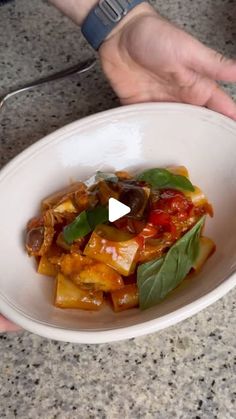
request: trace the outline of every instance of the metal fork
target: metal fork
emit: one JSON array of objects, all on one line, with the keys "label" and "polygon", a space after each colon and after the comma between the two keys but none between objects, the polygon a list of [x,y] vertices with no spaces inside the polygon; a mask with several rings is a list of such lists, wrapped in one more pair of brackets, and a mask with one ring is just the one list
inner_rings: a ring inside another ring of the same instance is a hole
[{"label": "metal fork", "polygon": [[43,84],[64,78],[74,74],[80,74],[86,72],[94,67],[96,60],[95,58],[90,58],[90,59],[71,67],[66,69],[50,75],[29,83],[21,86],[9,92],[4,96],[0,98],[0,110],[1,110],[8,99],[14,96],[19,93],[27,91]]}]

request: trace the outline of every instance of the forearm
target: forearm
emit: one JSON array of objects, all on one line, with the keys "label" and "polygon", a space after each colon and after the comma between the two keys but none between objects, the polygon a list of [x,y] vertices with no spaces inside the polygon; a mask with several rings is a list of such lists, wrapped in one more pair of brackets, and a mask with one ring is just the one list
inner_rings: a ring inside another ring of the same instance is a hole
[{"label": "forearm", "polygon": [[48,1],[60,10],[70,18],[77,24],[81,26],[85,18],[94,5],[99,1],[97,0],[50,0]]},{"label": "forearm", "polygon": [[[49,0],[49,2],[59,9],[59,10],[66,15],[77,24],[81,26],[84,20],[90,11],[98,2],[98,0]],[[148,2],[143,2],[136,7],[124,18],[110,35],[112,35],[118,31],[131,20],[137,16],[144,14],[153,14],[154,10],[152,6]]]}]

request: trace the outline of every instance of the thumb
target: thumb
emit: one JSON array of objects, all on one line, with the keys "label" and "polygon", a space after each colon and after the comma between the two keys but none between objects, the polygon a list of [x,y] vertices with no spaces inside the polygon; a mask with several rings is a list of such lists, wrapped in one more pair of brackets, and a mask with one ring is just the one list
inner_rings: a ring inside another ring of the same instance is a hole
[{"label": "thumb", "polygon": [[1,315],[0,316],[0,333],[14,331],[16,331],[20,330],[20,327],[14,324]]},{"label": "thumb", "polygon": [[217,85],[215,89],[213,89],[212,94],[205,104],[208,108],[220,113],[221,113],[231,118],[236,121],[236,103],[221,89],[220,89]]},{"label": "thumb", "polygon": [[196,40],[194,40],[194,47],[191,52],[191,68],[197,72],[212,79],[220,81],[232,82],[236,82],[236,60],[230,59],[224,56],[218,52],[212,49],[207,47]]}]

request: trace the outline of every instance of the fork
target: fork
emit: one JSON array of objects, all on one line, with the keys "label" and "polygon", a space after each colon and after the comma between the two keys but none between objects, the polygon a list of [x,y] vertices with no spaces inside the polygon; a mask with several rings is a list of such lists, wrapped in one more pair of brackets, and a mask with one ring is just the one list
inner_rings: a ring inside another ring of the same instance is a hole
[{"label": "fork", "polygon": [[93,68],[96,62],[96,58],[90,58],[90,59],[66,69],[50,75],[31,82],[27,84],[21,86],[15,89],[10,91],[5,95],[1,97],[0,98],[0,110],[1,110],[8,99],[22,92],[24,92],[34,88],[43,84],[64,78],[74,74],[81,74],[88,71]]}]

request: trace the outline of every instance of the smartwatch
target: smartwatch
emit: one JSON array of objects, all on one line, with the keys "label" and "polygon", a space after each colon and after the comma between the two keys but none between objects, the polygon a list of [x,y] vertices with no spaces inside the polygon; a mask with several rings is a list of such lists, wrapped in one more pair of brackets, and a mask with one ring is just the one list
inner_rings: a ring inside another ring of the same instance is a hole
[{"label": "smartwatch", "polygon": [[116,26],[128,12],[141,3],[148,0],[99,0],[98,4],[91,10],[84,21],[81,29],[84,36],[91,46],[96,50],[98,50],[100,46],[108,35]]}]

